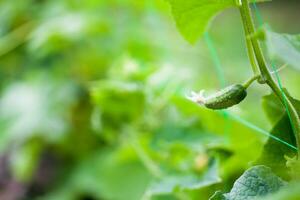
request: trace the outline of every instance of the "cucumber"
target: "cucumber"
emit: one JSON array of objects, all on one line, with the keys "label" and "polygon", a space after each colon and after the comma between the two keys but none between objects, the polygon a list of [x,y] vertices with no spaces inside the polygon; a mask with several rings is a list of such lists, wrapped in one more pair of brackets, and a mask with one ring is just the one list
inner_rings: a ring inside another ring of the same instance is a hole
[{"label": "cucumber", "polygon": [[219,110],[228,108],[240,103],[243,99],[244,100],[247,95],[247,93],[246,89],[243,85],[237,84],[235,84],[225,88],[213,95],[205,98],[205,99],[203,102],[204,106],[210,109]]}]

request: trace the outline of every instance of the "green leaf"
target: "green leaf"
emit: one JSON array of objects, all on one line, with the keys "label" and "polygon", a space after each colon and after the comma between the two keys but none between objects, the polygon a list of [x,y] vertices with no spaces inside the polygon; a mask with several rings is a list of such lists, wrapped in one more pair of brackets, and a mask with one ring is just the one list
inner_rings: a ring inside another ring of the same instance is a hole
[{"label": "green leaf", "polygon": [[269,53],[271,58],[279,60],[284,63],[288,64],[299,70],[300,70],[300,35],[296,35],[282,34],[269,31],[266,31],[266,41]]},{"label": "green leaf", "polygon": [[279,191],[273,194],[268,195],[265,197],[257,199],[258,200],[298,200],[300,196],[300,189],[299,191],[300,184],[298,181],[297,183],[293,183],[283,188]]},{"label": "green leaf", "polygon": [[[272,94],[267,95],[262,98],[262,106],[269,120],[273,123],[277,123],[279,119],[281,119],[285,112],[285,105],[282,105],[282,104],[278,98],[274,93],[270,93]],[[300,114],[300,101],[292,97],[287,90],[288,89],[283,88],[283,91],[284,93],[291,102],[292,102],[296,109],[299,114]]]},{"label": "green leaf", "polygon": [[[174,16],[177,26],[179,30],[186,40],[191,43],[195,43],[199,37],[203,34],[208,26],[211,19],[219,12],[225,9],[236,5],[236,0],[166,0],[171,4],[173,16]],[[265,0],[260,0],[263,1]]]},{"label": "green leaf", "polygon": [[[256,164],[262,164],[272,168],[273,171],[280,176],[286,179],[289,179],[288,169],[286,167],[286,160],[284,157],[285,155],[291,157],[295,156],[296,150],[291,147],[286,144],[288,144],[295,146],[296,144],[295,138],[293,132],[289,117],[285,112],[284,106],[280,103],[278,99],[273,93],[264,97],[263,98],[263,107],[268,117],[275,125],[271,132],[272,135],[281,140],[287,143],[285,144],[272,138],[269,138]],[[285,88],[284,91],[288,98],[292,101],[299,113],[300,101],[292,98],[288,93]]]},{"label": "green leaf", "polygon": [[[248,200],[267,195],[268,194],[273,193],[279,190],[283,186],[287,183],[281,179],[271,171],[271,169],[265,166],[261,165],[259,166],[255,166],[249,169],[234,183],[233,187],[229,193],[225,194],[223,199],[230,200]],[[222,199],[221,193],[216,193],[214,200]]]},{"label": "green leaf", "polygon": [[228,1],[220,0],[188,0],[190,1],[182,0],[168,0],[171,4],[173,15],[176,21],[177,26],[182,35],[186,38],[185,39],[191,43],[195,43],[198,38],[205,32],[205,30],[209,23],[209,20],[213,17],[220,11],[235,4],[234,0],[226,0]]},{"label": "green leaf", "polygon": [[[296,151],[290,147],[270,137],[265,145],[260,157],[257,162],[257,164],[262,164],[272,168],[272,170],[280,176],[286,179],[290,178],[289,177],[288,170],[286,167],[286,160],[283,156],[288,155],[289,157],[293,157],[295,155]],[[285,114],[275,126],[271,132],[272,135],[287,143],[292,145],[295,146],[295,139],[289,119],[290,118],[286,115]]]},{"label": "green leaf", "polygon": [[195,190],[212,185],[212,184],[219,183],[221,180],[218,175],[218,165],[216,161],[213,161],[210,165],[207,171],[203,175],[191,174],[178,174],[166,176],[161,179],[154,182],[149,188],[147,192],[147,196],[152,197],[150,196],[171,194],[177,190],[177,191],[186,190]]},{"label": "green leaf", "polygon": [[262,105],[263,109],[267,116],[270,122],[273,124],[277,123],[282,117],[283,116],[285,111],[284,108],[279,100],[274,93],[267,95],[262,98]]}]

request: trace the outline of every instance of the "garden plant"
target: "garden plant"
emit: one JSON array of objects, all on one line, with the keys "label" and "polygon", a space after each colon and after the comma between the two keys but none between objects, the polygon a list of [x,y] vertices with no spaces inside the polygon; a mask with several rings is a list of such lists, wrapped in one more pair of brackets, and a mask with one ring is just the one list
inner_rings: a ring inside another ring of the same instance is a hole
[{"label": "garden plant", "polygon": [[299,75],[300,71],[299,0],[75,0],[1,0],[0,5],[0,200],[253,200],[300,200],[300,106]]},{"label": "garden plant", "polygon": [[[219,0],[209,1],[193,1],[169,0],[178,28],[183,36],[190,42],[193,43],[204,34],[210,21],[216,14],[229,6],[235,6],[239,10],[244,30],[244,35],[249,61],[252,67],[253,73],[252,77],[243,84],[237,84],[229,86],[214,94],[206,97],[203,89],[199,93],[193,92],[188,98],[194,102],[213,110],[225,109],[240,103],[247,95],[247,88],[255,81],[260,84],[263,84],[270,88],[272,94],[264,97],[281,107],[281,116],[275,124],[268,142],[265,145],[261,156],[258,161],[239,178],[228,193],[224,193],[217,191],[211,199],[229,199],[236,200],[260,198],[265,199],[264,195],[275,193],[288,183],[281,178],[291,181],[299,179],[300,169],[299,161],[300,137],[300,102],[291,96],[281,83],[274,61],[267,62],[260,43],[266,41],[270,43],[281,43],[277,47],[280,52],[286,50],[289,52],[296,51],[299,46],[299,36],[273,33],[267,25],[256,28],[252,14],[250,4],[254,2],[254,8],[258,12],[255,0],[252,1],[248,0],[226,1]],[[295,199],[300,198],[299,193],[295,194],[285,191],[269,198],[272,199]],[[288,62],[294,59],[292,55],[281,60]],[[272,110],[268,110],[274,115],[279,115]],[[287,50],[282,48],[288,44]],[[258,13],[258,18],[262,17]],[[286,144],[286,148],[281,146]]]}]

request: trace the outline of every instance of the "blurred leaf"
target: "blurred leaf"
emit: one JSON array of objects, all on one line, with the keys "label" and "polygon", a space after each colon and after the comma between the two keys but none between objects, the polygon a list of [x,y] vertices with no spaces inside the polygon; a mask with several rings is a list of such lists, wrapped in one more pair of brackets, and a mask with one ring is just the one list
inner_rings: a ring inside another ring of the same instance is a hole
[{"label": "blurred leaf", "polygon": [[295,68],[299,70],[300,70],[300,35],[296,35],[282,34],[269,31],[266,31],[266,39],[268,50],[269,53],[272,58],[274,58],[278,59],[284,63],[290,65]]},{"label": "blurred leaf", "polygon": [[[126,199],[135,200],[140,200],[145,190],[151,179],[151,176],[148,172],[138,160],[133,150],[131,149],[126,149],[128,145],[125,145],[125,150],[122,146],[116,149],[108,148],[93,153],[87,158],[81,161],[75,168],[65,182],[59,184],[63,184],[56,190],[42,198],[47,200],[54,199],[77,199],[83,194],[88,194],[93,197],[99,199],[107,199],[122,200]],[[131,157],[124,157],[126,153]]]},{"label": "blurred leaf", "polygon": [[95,83],[91,91],[92,99],[96,106],[98,107],[102,114],[102,119],[105,120],[113,126],[118,126],[143,117],[145,102],[145,96],[142,90],[142,86],[133,82],[125,82],[113,80],[103,80]]},{"label": "blurred leaf", "polygon": [[39,158],[44,145],[42,141],[36,138],[33,138],[33,139],[27,142],[19,148],[18,148],[13,152],[11,160],[12,170],[14,175],[17,180],[24,182],[28,182],[31,180],[32,176],[34,173],[38,164]]},{"label": "blurred leaf", "polygon": [[215,146],[224,144],[224,140],[221,136],[211,133],[207,132],[201,127],[199,119],[192,117],[185,117],[180,115],[180,108],[176,111],[173,110],[168,114],[172,116],[167,117],[164,123],[157,130],[153,131],[153,135],[150,141],[150,147],[157,155],[160,164],[163,168],[167,168],[172,171],[177,171],[184,172],[191,171],[192,174],[194,170],[201,172],[207,168],[207,164],[209,159],[209,155],[207,154],[206,149],[210,146],[217,145]]},{"label": "blurred leaf", "polygon": [[156,148],[161,150],[170,146],[175,145],[180,143],[190,149],[196,151],[203,150],[207,146],[212,146],[217,145],[225,143],[224,142],[223,138],[219,135],[211,133],[204,129],[200,119],[194,116],[189,117],[181,114],[182,110],[178,107],[179,108],[174,108],[169,110],[169,116],[167,116],[165,121],[154,133],[151,144],[153,148]]},{"label": "blurred leaf", "polygon": [[13,50],[24,43],[25,42],[26,42],[30,29],[32,29],[33,23],[31,22],[32,23],[27,23],[19,27],[15,30],[13,30],[13,31],[2,38],[0,38],[0,56],[2,56]]},{"label": "blurred leaf", "polygon": [[[235,6],[237,1],[233,0],[188,0],[190,1],[182,0],[166,0],[171,4],[172,12],[179,30],[186,40],[191,43],[195,43],[202,35],[205,32],[210,21],[217,13],[229,7]],[[263,1],[265,0],[260,0]]]},{"label": "blurred leaf", "polygon": [[[25,141],[35,135],[41,135],[48,141],[56,141],[61,138],[68,128],[68,125],[66,113],[74,101],[75,95],[75,90],[72,85],[63,81],[56,80],[56,82],[50,78],[39,73],[35,78],[14,83],[6,88],[3,92],[0,101],[0,111],[1,115],[0,117],[1,123],[5,124],[5,127],[0,136],[4,137],[8,136],[8,140],[2,140],[2,143],[8,144],[17,138],[20,141]],[[3,148],[4,144],[0,147]]]},{"label": "blurred leaf", "polygon": [[273,173],[270,168],[265,166],[261,165],[259,166],[255,166],[245,171],[243,175],[234,183],[233,187],[230,192],[223,195],[223,196],[219,193],[215,194],[214,198],[211,200],[237,200],[254,199],[258,197],[264,196],[268,194],[273,193],[277,191],[282,187],[286,185],[286,183]]},{"label": "blurred leaf", "polygon": [[46,20],[38,26],[36,28],[31,34],[30,39],[29,47],[31,51],[36,52],[40,54],[42,53],[46,55],[53,52],[59,52],[72,45],[72,42],[80,40],[87,26],[88,19],[85,15],[78,13],[64,13],[63,15],[59,15]]},{"label": "blurred leaf", "polygon": [[207,171],[202,175],[197,174],[191,175],[193,174],[178,174],[168,175],[164,177],[160,180],[155,181],[148,189],[145,195],[149,197],[152,196],[170,194],[177,191],[184,190],[197,190],[203,187],[206,187],[213,184],[219,183],[221,180],[218,175],[218,165],[216,161],[212,161],[209,166]]},{"label": "blurred leaf", "polygon": [[[174,103],[183,114],[183,116],[196,117],[200,120],[204,130],[215,135],[219,135],[223,137],[223,140],[217,140],[214,142],[205,145],[209,148],[216,147],[224,148],[233,153],[226,161],[222,163],[221,168],[221,175],[223,178],[227,178],[236,174],[237,171],[245,169],[249,165],[249,161],[256,160],[263,147],[263,142],[259,134],[257,134],[251,129],[243,124],[240,123],[230,116],[225,116],[224,113],[216,112],[209,110],[189,101],[185,98],[176,96],[172,100]],[[249,149],[253,149],[250,152]]]},{"label": "blurred leaf", "polygon": [[134,59],[134,57],[127,56],[123,56],[119,58],[121,59],[116,60],[113,65],[109,70],[108,72],[109,78],[114,79],[118,76],[118,80],[133,81],[140,81],[138,82],[146,81],[149,76],[153,74],[154,71],[155,73],[156,67],[154,66],[148,66],[139,62],[138,60]]}]

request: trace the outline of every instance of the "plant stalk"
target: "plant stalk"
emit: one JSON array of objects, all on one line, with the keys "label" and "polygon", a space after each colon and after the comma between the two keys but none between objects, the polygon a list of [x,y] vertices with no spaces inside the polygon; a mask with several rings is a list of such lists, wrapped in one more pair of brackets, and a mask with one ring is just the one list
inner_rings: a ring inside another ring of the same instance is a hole
[{"label": "plant stalk", "polygon": [[259,75],[255,75],[249,79],[243,84],[244,88],[246,88],[246,89],[256,80],[261,76]]},{"label": "plant stalk", "polygon": [[248,26],[246,23],[247,20],[245,15],[243,11],[242,12],[242,7],[240,4],[239,8],[242,20],[245,36],[245,38],[247,50],[248,57],[254,74],[254,76],[260,75],[260,70],[256,61],[256,58],[253,49],[252,45],[251,40],[249,37],[250,33],[250,29],[249,31]]},{"label": "plant stalk", "polygon": [[[294,106],[274,80],[267,66],[261,47],[257,38],[253,37],[249,37],[247,36],[255,34],[255,28],[248,0],[241,0],[242,3],[239,8],[241,15],[244,27],[246,38],[246,40],[250,40],[251,42],[247,42],[247,46],[249,58],[251,63],[254,63],[254,59],[252,54],[254,54],[256,59],[255,60],[259,69],[261,77],[260,83],[266,83],[272,90],[280,100],[283,106],[287,107],[287,112],[290,118],[293,129],[295,135],[298,151],[298,160],[300,157],[300,121],[299,116]],[[258,70],[253,69],[255,76]]]}]

